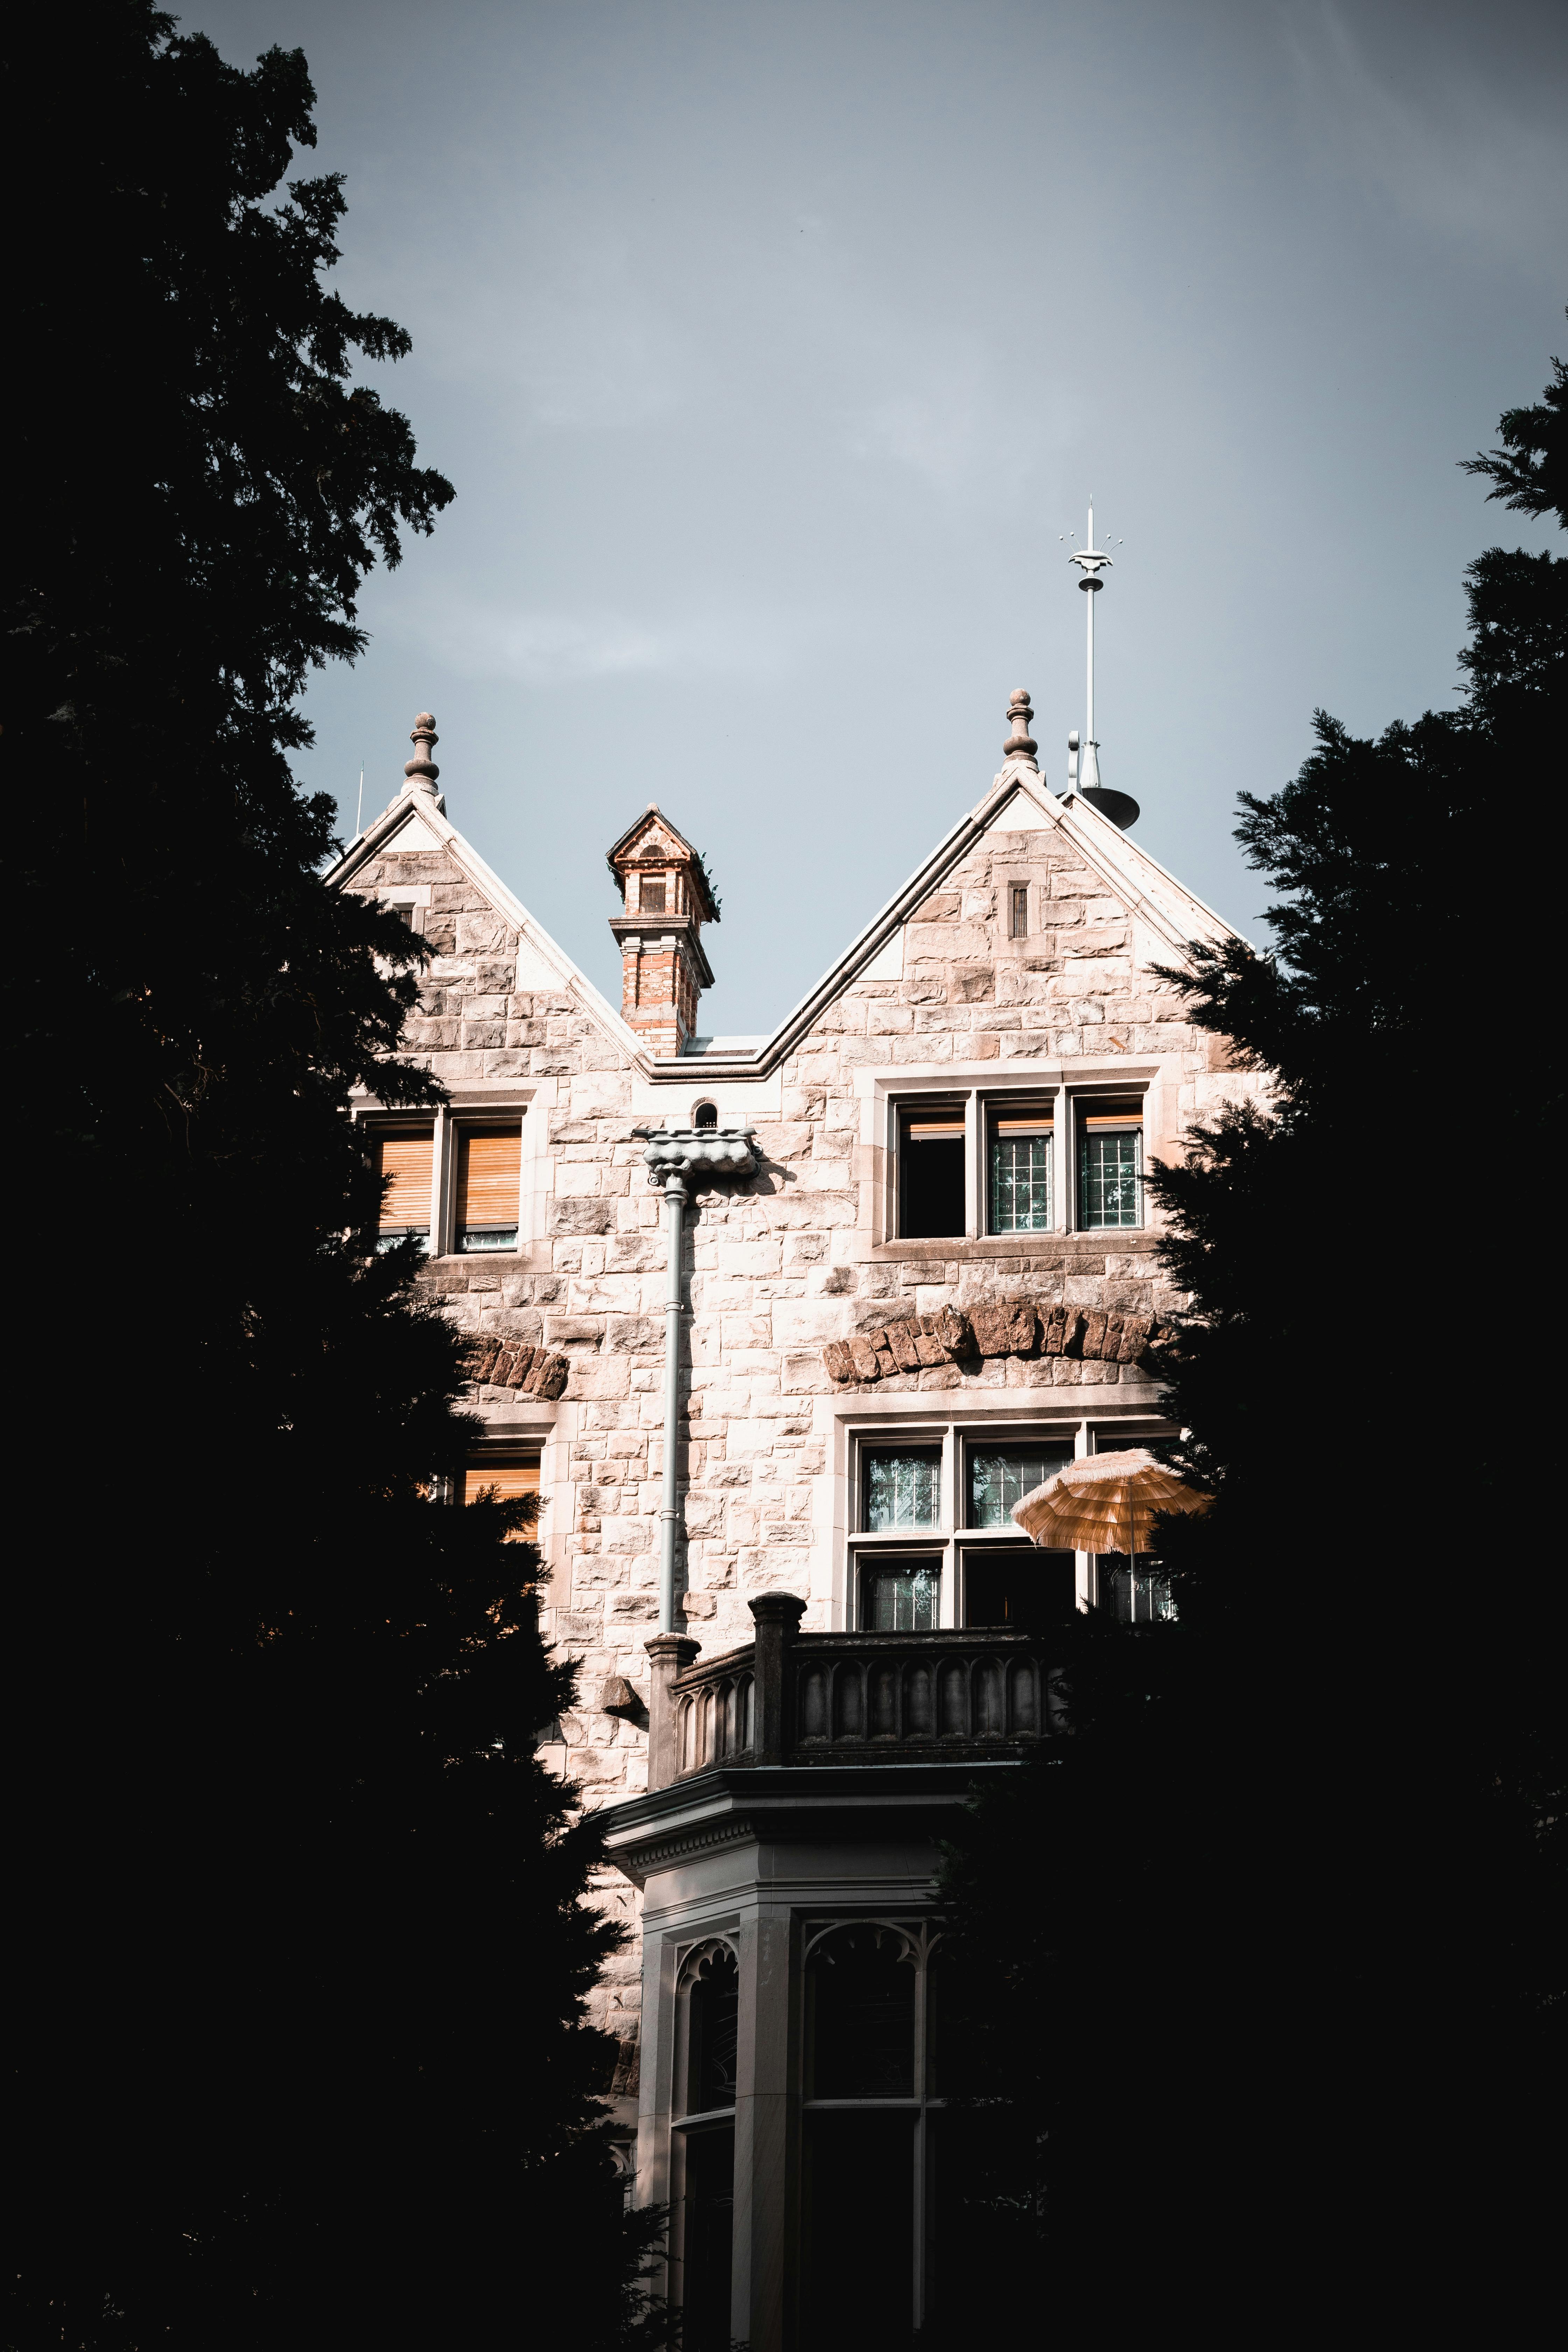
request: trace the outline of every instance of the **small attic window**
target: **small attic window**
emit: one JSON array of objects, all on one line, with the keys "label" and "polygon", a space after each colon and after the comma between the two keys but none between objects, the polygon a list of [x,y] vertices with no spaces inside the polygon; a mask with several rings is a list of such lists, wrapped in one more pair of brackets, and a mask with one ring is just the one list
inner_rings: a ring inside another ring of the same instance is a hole
[{"label": "small attic window", "polygon": [[663,913],[667,911],[667,881],[663,875],[652,876],[644,874],[641,877],[639,887],[639,911],[650,913]]},{"label": "small attic window", "polygon": [[718,1108],[712,1102],[702,1102],[696,1106],[693,1116],[693,1126],[695,1129],[716,1129],[718,1125]]}]

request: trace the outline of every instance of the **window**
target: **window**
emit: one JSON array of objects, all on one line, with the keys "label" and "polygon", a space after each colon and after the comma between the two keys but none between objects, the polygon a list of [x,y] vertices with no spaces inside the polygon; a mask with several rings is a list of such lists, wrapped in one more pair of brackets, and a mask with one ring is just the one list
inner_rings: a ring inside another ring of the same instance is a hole
[{"label": "window", "polygon": [[718,1108],[710,1102],[703,1102],[696,1106],[693,1117],[693,1126],[696,1130],[716,1129],[718,1125]]},{"label": "window", "polygon": [[898,1152],[899,1231],[900,1238],[962,1237],[965,1234],[965,1121],[962,1106],[936,1106],[900,1112]]},{"label": "window", "polygon": [[375,1137],[376,1169],[384,1185],[379,1217],[378,1249],[389,1248],[412,1234],[420,1236],[428,1247],[432,1199],[434,1125],[417,1129],[381,1130]]},{"label": "window", "polygon": [[1098,1561],[1100,1607],[1120,1622],[1140,1624],[1173,1621],[1178,1615],[1168,1576],[1141,1553],[1135,1572],[1123,1554],[1101,1554]]},{"label": "window", "polygon": [[415,926],[415,908],[412,903],[395,904],[390,910],[402,924],[412,929]]},{"label": "window", "polygon": [[687,2114],[696,2115],[735,2106],[738,2045],[739,1990],[738,1967],[733,1952],[720,1946],[693,1970],[689,2003]]},{"label": "window", "polygon": [[868,1450],[863,1456],[865,1480],[863,1526],[868,1532],[934,1528],[940,1523],[941,1448],[897,1451]]},{"label": "window", "polygon": [[866,1632],[929,1632],[937,1628],[941,1575],[940,1562],[900,1562],[863,1566],[860,1578],[859,1630]]},{"label": "window", "polygon": [[502,1125],[460,1128],[457,1140],[456,1240],[458,1252],[510,1251],[517,1247],[521,1169],[521,1127],[515,1120]]},{"label": "window", "polygon": [[1076,1556],[1073,1552],[1046,1551],[1030,1547],[968,1548],[963,1554],[963,1622],[966,1627],[989,1626],[1013,1633],[1037,1634],[1066,1622],[1073,1615],[1076,1600]]},{"label": "window", "polygon": [[[535,1449],[489,1447],[471,1457],[459,1475],[459,1501],[467,1506],[487,1489],[494,1489],[498,1499],[508,1500],[521,1496],[539,1496],[541,1485],[539,1451]],[[531,1526],[507,1538],[511,1541],[533,1541],[535,1529]]]},{"label": "window", "polygon": [[734,2137],[738,2053],[739,1981],[735,1954],[723,1943],[711,1943],[689,1956],[682,1969],[686,1995],[685,2100],[678,2160],[681,2189],[678,2218],[678,2270],[682,2324],[680,2343],[691,2352],[729,2352],[732,2263]]},{"label": "window", "polygon": [[930,2190],[935,2112],[928,2113],[933,2080],[926,2030],[932,1938],[930,1928],[868,1920],[819,1928],[806,1948],[803,2200],[804,2342],[817,2348],[907,2342],[926,2315]]},{"label": "window", "polygon": [[972,1442],[968,1449],[968,1525],[973,1528],[1013,1528],[1012,1507],[1074,1460],[1074,1442],[1066,1438],[1058,1441],[1002,1444]]},{"label": "window", "polygon": [[641,912],[664,914],[667,910],[667,884],[665,876],[653,876],[643,874],[639,886],[639,908]]},{"label": "window", "polygon": [[1009,887],[1009,920],[1010,936],[1016,939],[1026,936],[1028,931],[1028,899],[1027,886],[1019,884]]},{"label": "window", "polygon": [[1079,1223],[1083,1230],[1139,1226],[1142,1223],[1141,1184],[1142,1104],[1137,1099],[1115,1102],[1091,1097],[1078,1103],[1079,1143]]},{"label": "window", "polygon": [[1048,1104],[994,1107],[990,1115],[988,1231],[994,1234],[1051,1230],[1053,1224],[1052,1169],[1054,1125],[1052,1107]]}]

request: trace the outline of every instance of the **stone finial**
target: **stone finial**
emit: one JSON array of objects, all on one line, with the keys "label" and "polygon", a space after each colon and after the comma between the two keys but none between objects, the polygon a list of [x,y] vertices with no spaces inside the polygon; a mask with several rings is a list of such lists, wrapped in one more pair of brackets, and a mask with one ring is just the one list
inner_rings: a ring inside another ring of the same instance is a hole
[{"label": "stone finial", "polygon": [[1012,730],[1004,746],[1004,764],[1021,763],[1036,768],[1037,745],[1028,730],[1034,715],[1028,689],[1019,688],[1011,694],[1007,713],[1012,724]]},{"label": "stone finial", "polygon": [[427,789],[433,792],[440,771],[428,755],[438,740],[433,714],[424,711],[416,716],[410,740],[421,748],[417,755],[405,763],[405,773],[410,789]]}]

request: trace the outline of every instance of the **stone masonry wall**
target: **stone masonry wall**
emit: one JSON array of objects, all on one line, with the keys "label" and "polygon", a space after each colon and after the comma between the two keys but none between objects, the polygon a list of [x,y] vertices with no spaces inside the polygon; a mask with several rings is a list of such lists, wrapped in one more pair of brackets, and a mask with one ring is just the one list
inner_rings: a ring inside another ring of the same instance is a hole
[{"label": "stone masonry wall", "polygon": [[[755,1124],[761,1164],[755,1178],[698,1194],[688,1222],[689,1395],[685,1572],[688,1626],[710,1654],[750,1640],[749,1595],[785,1588],[807,1597],[806,1628],[826,1626],[832,1586],[834,1412],[862,1401],[837,1390],[823,1366],[823,1345],[910,1317],[1007,1297],[1158,1316],[1180,1305],[1158,1267],[1152,1233],[1045,1234],[1004,1242],[879,1244],[868,1213],[881,1178],[881,1150],[867,1141],[863,1081],[879,1070],[972,1086],[1033,1063],[1160,1066],[1164,1133],[1145,1132],[1148,1155],[1170,1157],[1180,1130],[1256,1083],[1227,1070],[1224,1045],[1185,1023],[1177,993],[1143,967],[1166,954],[1055,826],[984,837],[905,925],[902,978],[854,982],[820,1015],[748,1113],[745,1087],[726,1084],[722,1115]],[[682,1124],[702,1073],[680,1094],[639,1074],[624,1047],[568,992],[516,988],[517,937],[451,856],[428,851],[373,861],[352,877],[356,889],[428,882],[425,933],[437,954],[405,1043],[449,1085],[510,1078],[540,1088],[528,1118],[549,1121],[544,1231],[513,1258],[433,1260],[426,1286],[462,1328],[559,1350],[572,1365],[546,1468],[547,1634],[582,1661],[578,1708],[565,1722],[565,1767],[596,1804],[644,1785],[645,1732],[595,1704],[610,1675],[647,1690],[644,1639],[656,1624],[664,1261],[659,1195],[648,1188],[634,1127],[665,1116]],[[943,1406],[973,1410],[998,1392],[1038,1388],[1045,1410],[1069,1406],[1057,1390],[1088,1382],[1153,1411],[1158,1399],[1140,1366],[1041,1356],[975,1360],[885,1377],[871,1394],[943,1392]],[[637,1998],[636,1953],[618,1963],[602,1994],[605,2022],[632,2043]],[[1006,937],[1009,886],[1029,886],[1029,935]],[[481,1389],[477,1409],[498,1414],[510,1399]]]}]

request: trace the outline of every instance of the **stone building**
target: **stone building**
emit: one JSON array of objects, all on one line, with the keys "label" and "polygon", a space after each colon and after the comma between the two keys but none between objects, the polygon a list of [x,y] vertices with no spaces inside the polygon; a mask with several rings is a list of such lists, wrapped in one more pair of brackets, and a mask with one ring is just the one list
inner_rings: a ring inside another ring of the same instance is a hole
[{"label": "stone building", "polygon": [[934,1952],[933,1841],[967,1789],[1050,1735],[1051,1628],[1090,1601],[1138,1616],[1162,1608],[1158,1577],[1019,1542],[1009,1505],[1071,1457],[1167,1433],[1142,1355],[1170,1294],[1142,1171],[1206,1113],[1247,1086],[1154,971],[1226,928],[1077,789],[1047,789],[1018,692],[999,773],[902,889],[769,1037],[709,1037],[699,1027],[719,900],[699,852],[651,805],[611,847],[624,999],[613,1007],[448,821],[423,714],[404,790],[353,844],[331,878],[396,908],[433,951],[407,1046],[443,1079],[449,1100],[432,1118],[356,1106],[389,1180],[384,1226],[427,1234],[427,1287],[470,1339],[474,1407],[485,1429],[467,1481],[540,1493],[547,1635],[581,1662],[577,1702],[545,1751],[609,1817],[605,1901],[642,1918],[641,1940],[603,1988],[603,2019],[622,2047],[613,2096],[639,2199],[672,2203],[670,2293],[687,2307],[689,2352],[742,2338],[762,2352],[917,2324],[942,2294],[942,2113],[923,2019]]}]

